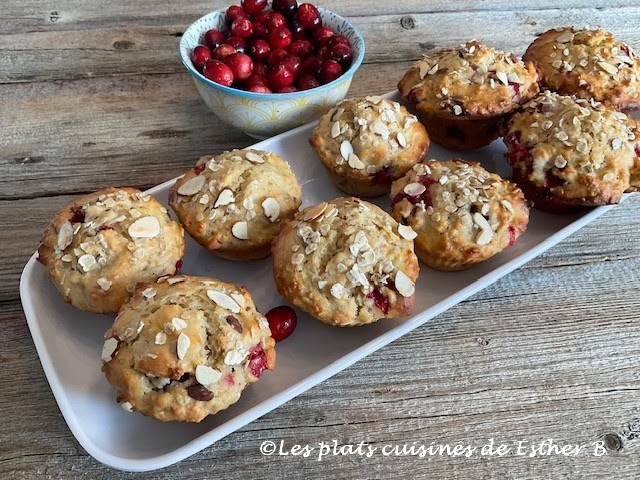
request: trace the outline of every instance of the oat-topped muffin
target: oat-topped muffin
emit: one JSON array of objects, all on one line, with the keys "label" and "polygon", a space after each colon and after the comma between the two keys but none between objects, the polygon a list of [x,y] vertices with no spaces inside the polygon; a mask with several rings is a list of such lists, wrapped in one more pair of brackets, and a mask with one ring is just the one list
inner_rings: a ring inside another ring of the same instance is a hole
[{"label": "oat-topped muffin", "polygon": [[274,279],[279,293],[287,300],[325,323],[337,326],[356,326],[374,322],[381,318],[408,316],[412,310],[419,267],[413,248],[410,229],[398,225],[394,219],[378,207],[362,200],[353,197],[337,199],[307,208],[297,213],[293,221],[288,223],[273,243],[273,259]]},{"label": "oat-topped muffin", "polygon": [[80,309],[98,313],[116,313],[133,292],[137,283],[153,281],[161,276],[175,273],[179,268],[185,247],[184,231],[177,222],[171,220],[166,209],[153,197],[134,188],[108,188],[81,197],[69,203],[56,217],[43,234],[38,251],[38,259],[45,267],[49,277],[67,302]]},{"label": "oat-topped muffin", "polygon": [[545,91],[518,111],[505,125],[504,140],[509,150],[506,155],[514,170],[514,178],[526,195],[538,208],[553,211],[560,211],[581,206],[591,206],[618,203],[623,192],[630,188],[630,171],[637,161],[636,150],[638,132],[636,122],[625,114],[608,108],[592,100],[578,99]]},{"label": "oat-topped muffin", "polygon": [[398,84],[403,99],[415,106],[422,122],[426,127],[432,140],[447,148],[460,149],[471,149],[487,145],[497,137],[497,123],[499,119],[532,98],[539,91],[537,83],[538,74],[531,62],[524,63],[512,54],[494,50],[475,41],[471,41],[455,49],[439,50],[425,56],[414,64]]},{"label": "oat-topped muffin", "polygon": [[541,72],[542,76],[541,83],[547,87],[562,94],[575,95],[580,98],[593,99],[620,110],[640,108],[640,65],[637,56],[628,45],[615,39],[611,33],[598,29],[593,30],[565,27],[547,31],[535,40],[528,48],[524,56],[525,60],[532,61]]},{"label": "oat-topped muffin", "polygon": [[404,177],[393,183],[391,193],[393,217],[415,231],[415,248],[419,259],[434,269],[449,271],[461,270],[488,259],[514,243],[528,226],[529,210],[522,192],[516,185],[486,170],[478,163],[470,163],[457,158],[442,162],[431,160],[417,165]]},{"label": "oat-topped muffin", "polygon": [[136,411],[163,421],[175,420],[197,422],[226,408],[237,401],[246,385],[257,381],[264,371],[275,367],[275,342],[271,336],[267,320],[256,310],[248,291],[242,287],[205,277],[178,276],[165,278],[158,283],[141,285],[128,303],[123,306],[112,328],[106,332],[102,355],[103,369],[109,382],[118,389],[117,400],[126,411]]},{"label": "oat-topped muffin", "polygon": [[371,197],[381,195],[389,191],[391,183],[402,176],[416,163],[420,161],[427,155],[429,147],[429,138],[423,125],[401,105],[378,96],[370,96],[344,100],[322,117],[309,140],[311,145],[318,154],[329,175],[340,190],[352,195]]},{"label": "oat-topped muffin", "polygon": [[243,260],[263,258],[269,255],[271,241],[279,232],[284,221],[291,218],[301,203],[301,187],[287,163],[274,153],[251,149],[228,151],[216,156],[205,156],[199,159],[196,166],[175,183],[169,195],[169,203],[190,235],[205,248],[224,258]]}]

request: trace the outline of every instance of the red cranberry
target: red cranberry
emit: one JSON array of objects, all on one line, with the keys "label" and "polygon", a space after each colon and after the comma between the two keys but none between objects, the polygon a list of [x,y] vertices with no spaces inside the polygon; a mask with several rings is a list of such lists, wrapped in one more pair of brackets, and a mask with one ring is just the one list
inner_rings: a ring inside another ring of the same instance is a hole
[{"label": "red cranberry", "polygon": [[308,73],[302,73],[299,78],[297,82],[298,88],[301,90],[308,90],[320,86],[319,81],[312,75]]},{"label": "red cranberry", "polygon": [[253,68],[254,74],[256,74],[265,77],[268,75],[268,71],[267,67],[264,63],[260,62],[254,62],[254,70]]},{"label": "red cranberry", "polygon": [[253,31],[253,37],[251,38],[258,39],[267,39],[269,35],[268,29],[264,24],[256,22],[252,23]]},{"label": "red cranberry", "polygon": [[266,355],[263,350],[259,345],[255,345],[250,351],[249,360],[247,366],[250,372],[254,377],[259,378],[263,372],[267,369],[267,360]]},{"label": "red cranberry", "polygon": [[270,12],[266,18],[265,24],[269,30],[271,33],[271,31],[281,27],[285,27],[287,22],[285,18],[282,14],[275,12]]},{"label": "red cranberry", "polygon": [[267,0],[242,0],[241,5],[245,12],[252,15],[261,12],[265,8],[267,4]]},{"label": "red cranberry", "polygon": [[304,3],[298,7],[296,16],[300,23],[305,29],[310,31],[322,25],[322,20],[320,16],[319,12],[316,7],[312,4],[308,3]]},{"label": "red cranberry", "polygon": [[374,287],[372,291],[365,296],[368,298],[372,298],[376,307],[381,310],[383,314],[387,315],[390,309],[390,305],[389,298],[380,291],[378,287]]},{"label": "red cranberry", "polygon": [[82,207],[80,206],[75,206],[71,208],[72,215],[70,219],[71,224],[78,223],[84,223],[85,219],[85,213]]},{"label": "red cranberry", "polygon": [[231,70],[227,65],[220,61],[216,60],[211,60],[205,64],[203,71],[203,75],[207,78],[213,81],[222,85],[230,87],[233,83],[234,79],[233,74]]},{"label": "red cranberry", "polygon": [[268,321],[271,332],[271,335],[276,342],[283,340],[291,335],[297,326],[297,316],[295,311],[290,306],[282,305],[272,309],[265,315]]},{"label": "red cranberry", "polygon": [[292,40],[292,36],[290,31],[285,27],[279,27],[275,29],[270,31],[269,41],[271,48],[276,49],[285,49],[291,44]]},{"label": "red cranberry", "polygon": [[284,57],[288,55],[286,51],[281,49],[276,49],[271,51],[268,55],[267,59],[267,63],[270,69],[274,69],[278,65],[279,65],[281,61]]},{"label": "red cranberry", "polygon": [[327,40],[327,44],[330,48],[337,44],[343,44],[349,46],[351,46],[349,41],[347,37],[343,35],[334,35]]},{"label": "red cranberry", "polygon": [[508,245],[511,246],[516,242],[516,231],[514,227],[513,226],[509,226],[508,229]]},{"label": "red cranberry", "polygon": [[203,172],[206,167],[206,165],[205,163],[201,163],[201,164],[195,166],[194,168],[194,172],[197,176],[198,175]]},{"label": "red cranberry", "polygon": [[212,59],[222,61],[226,56],[237,53],[237,50],[232,46],[227,44],[223,44],[218,47],[212,52]]},{"label": "red cranberry", "polygon": [[316,55],[323,61],[331,58],[330,55],[329,47],[325,46],[322,46],[317,50]]},{"label": "red cranberry", "polygon": [[268,94],[273,93],[271,89],[267,86],[261,85],[255,85],[251,87],[250,86],[249,91],[252,92],[257,93]]},{"label": "red cranberry", "polygon": [[[249,90],[253,87],[257,85],[268,87],[268,80],[265,75],[256,74],[255,71],[246,79],[244,86]],[[255,63],[254,65],[254,71],[255,69]]]},{"label": "red cranberry", "polygon": [[295,78],[293,72],[286,65],[280,64],[275,67],[269,74],[269,84],[272,89],[277,91],[289,86],[293,84]]},{"label": "red cranberry", "polygon": [[240,17],[233,21],[231,27],[231,31],[232,35],[243,39],[247,39],[251,37],[253,33],[253,27],[251,22],[248,18],[244,17]]},{"label": "red cranberry", "polygon": [[342,44],[337,44],[330,48],[330,57],[335,60],[339,62],[345,69],[351,64],[353,56],[351,48],[349,46]]},{"label": "red cranberry", "polygon": [[263,39],[258,39],[251,42],[248,50],[251,56],[256,60],[262,60],[266,59],[271,49],[268,42]]},{"label": "red cranberry", "polygon": [[295,78],[297,77],[301,69],[301,61],[299,57],[292,55],[287,55],[281,60],[281,64],[287,66],[292,72]]},{"label": "red cranberry", "polygon": [[228,7],[226,14],[226,18],[229,23],[235,22],[234,21],[238,18],[246,18],[247,16],[246,12],[242,9],[242,7],[235,5]]},{"label": "red cranberry", "polygon": [[303,71],[312,75],[313,76],[317,76],[319,72],[323,62],[319,57],[315,56],[311,56],[304,59],[301,66]]},{"label": "red cranberry", "polygon": [[298,6],[296,0],[273,0],[272,4],[272,8],[274,11],[282,13],[286,17],[292,17],[296,13]]},{"label": "red cranberry", "polygon": [[425,207],[432,206],[432,200],[430,190],[431,185],[435,184],[438,182],[428,175],[424,175],[419,178],[420,183],[422,183],[426,188],[424,192],[418,195],[412,196],[409,195],[403,191],[402,191],[392,198],[391,207],[392,211],[396,204],[403,200],[403,199],[407,199],[413,206],[421,202],[424,202]]},{"label": "red cranberry", "polygon": [[391,185],[396,178],[391,174],[389,166],[385,166],[373,175],[372,181],[374,184],[385,185]]},{"label": "red cranberry", "polygon": [[246,50],[246,42],[245,40],[235,36],[229,36],[226,41],[226,43],[232,46],[236,49],[237,52],[242,53]]},{"label": "red cranberry", "polygon": [[288,47],[288,52],[302,59],[306,58],[314,52],[314,46],[310,41],[302,39],[303,40],[296,40]]},{"label": "red cranberry", "polygon": [[267,26],[267,21],[268,17],[271,12],[269,11],[263,11],[259,13],[258,13],[255,18],[255,22],[256,22],[265,26]]},{"label": "red cranberry", "polygon": [[343,73],[341,65],[335,60],[330,59],[324,61],[320,69],[318,76],[319,80],[324,84],[329,83],[334,80],[340,77]]},{"label": "red cranberry", "polygon": [[291,93],[299,91],[294,85],[287,87],[281,89],[276,92],[278,93]]},{"label": "red cranberry", "polygon": [[253,62],[249,56],[243,53],[236,53],[225,57],[224,62],[231,70],[235,80],[240,81],[246,80],[253,72]]},{"label": "red cranberry", "polygon": [[288,26],[292,34],[293,39],[295,40],[304,39],[305,37],[305,32],[304,28],[296,18],[294,18],[290,21]]},{"label": "red cranberry", "polygon": [[211,51],[207,46],[199,45],[195,47],[191,57],[192,62],[196,68],[200,71],[202,71],[204,64],[212,59]]},{"label": "red cranberry", "polygon": [[326,45],[329,38],[335,35],[334,31],[328,27],[319,27],[312,32],[312,36],[313,40],[317,46],[322,46]]},{"label": "red cranberry", "polygon": [[212,50],[216,48],[225,41],[225,37],[223,33],[215,29],[211,29],[206,32],[203,40],[205,45]]},{"label": "red cranberry", "polygon": [[177,261],[175,265],[175,273],[177,274],[179,272],[183,265],[183,259],[182,261],[181,259]]}]

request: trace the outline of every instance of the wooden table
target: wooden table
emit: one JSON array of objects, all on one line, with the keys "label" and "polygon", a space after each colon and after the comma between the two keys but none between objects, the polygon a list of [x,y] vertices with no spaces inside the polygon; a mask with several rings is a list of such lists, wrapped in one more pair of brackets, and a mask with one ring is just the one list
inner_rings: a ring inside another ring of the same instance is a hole
[{"label": "wooden table", "polygon": [[[636,303],[640,273],[640,199],[636,196],[507,277],[371,356],[178,465],[139,478],[320,478],[638,478],[640,474],[640,314]],[[252,139],[218,122],[205,107],[177,56],[177,43],[187,25],[206,12],[229,5],[227,1],[5,0],[0,8],[0,318],[0,375],[1,381],[0,478],[135,478],[139,476],[104,468],[81,448],[63,421],[43,373],[18,299],[19,274],[53,214],[74,196],[110,185],[149,187],[180,174],[200,155],[252,144]],[[552,27],[568,24],[602,26],[634,46],[640,48],[640,3],[635,1],[571,0],[552,2],[530,0],[524,8],[506,0],[465,1],[417,0],[394,2],[326,0],[321,4],[350,18],[364,34],[368,54],[350,89],[353,95],[384,93],[394,88],[401,74],[419,54],[474,38],[520,55],[536,35]],[[534,444],[550,438],[560,445],[605,442],[605,456],[588,455],[432,457],[337,456],[324,459],[261,455],[258,448],[264,440],[283,441],[286,446],[336,440],[341,444],[456,444],[481,446],[490,439],[513,446],[518,440]]]}]

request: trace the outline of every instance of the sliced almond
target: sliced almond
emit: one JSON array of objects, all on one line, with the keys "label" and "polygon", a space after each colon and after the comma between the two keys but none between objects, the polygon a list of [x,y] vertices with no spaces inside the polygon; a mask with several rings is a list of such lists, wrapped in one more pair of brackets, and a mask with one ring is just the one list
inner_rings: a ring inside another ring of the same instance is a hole
[{"label": "sliced almond", "polygon": [[176,331],[182,330],[186,328],[187,328],[188,324],[185,320],[179,317],[176,317],[172,318],[171,323]]},{"label": "sliced almond", "polygon": [[57,241],[57,245],[60,250],[64,250],[72,243],[73,239],[74,232],[73,231],[73,227],[69,221],[65,221],[61,226],[58,234]]},{"label": "sliced almond", "polygon": [[344,140],[340,145],[340,149],[341,155],[345,161],[347,161],[349,157],[350,154],[353,153],[353,148],[351,144],[348,140]]},{"label": "sliced almond", "polygon": [[128,231],[129,234],[132,239],[141,238],[155,238],[160,232],[160,221],[154,216],[146,216],[138,219],[129,226]]},{"label": "sliced almond", "polygon": [[419,61],[417,65],[419,72],[420,79],[423,80],[426,75],[427,75],[431,68],[429,64],[423,61]]},{"label": "sliced almond", "polygon": [[111,288],[112,284],[113,283],[106,278],[104,277],[100,277],[96,282],[101,288],[102,290],[106,292],[107,291]]},{"label": "sliced almond", "polygon": [[225,293],[215,290],[209,289],[211,290],[207,290],[207,296],[219,306],[228,310],[234,313],[239,313],[241,310],[240,305],[231,297]]},{"label": "sliced almond", "polygon": [[244,240],[248,239],[248,230],[246,221],[240,221],[235,223],[234,223],[231,229],[233,236],[241,240]]},{"label": "sliced almond", "polygon": [[82,268],[84,272],[87,272],[92,266],[96,264],[96,261],[94,257],[90,254],[83,254],[78,260],[78,262]]},{"label": "sliced almond", "polygon": [[509,82],[519,84],[523,84],[525,83],[524,80],[520,79],[518,75],[516,73],[512,72],[507,75],[507,78]]},{"label": "sliced almond", "polygon": [[225,206],[234,203],[235,199],[234,192],[228,188],[224,188],[219,194],[214,204],[214,208],[218,208],[220,206]]},{"label": "sliced almond", "polygon": [[496,76],[501,83],[508,86],[509,82],[509,81],[507,76],[508,75],[501,71],[497,71],[496,74]]},{"label": "sliced almond", "polygon": [[408,147],[407,146],[407,142],[405,137],[402,132],[398,132],[396,137],[399,145],[404,148]]},{"label": "sliced almond", "polygon": [[512,204],[507,200],[504,199],[499,203],[512,214],[516,213],[515,212]]},{"label": "sliced almond", "polygon": [[353,153],[351,153],[348,159],[348,163],[351,168],[358,169],[364,169],[365,166],[364,163],[360,160],[358,156]]},{"label": "sliced almond", "polygon": [[179,360],[183,360],[190,346],[190,340],[189,336],[184,333],[180,333],[178,337],[177,344],[177,356]]},{"label": "sliced almond", "polygon": [[561,35],[556,38],[557,43],[567,43],[574,39],[574,33],[570,31],[567,31]]},{"label": "sliced almond", "polygon": [[262,207],[265,215],[271,222],[275,222],[278,218],[281,210],[280,205],[276,199],[271,197],[267,197],[262,203]]},{"label": "sliced almond", "polygon": [[414,196],[420,195],[426,191],[426,187],[421,183],[415,182],[414,183],[410,183],[405,186],[403,190],[407,195]]},{"label": "sliced almond", "polygon": [[156,345],[163,345],[166,343],[167,337],[166,333],[162,331],[159,331],[155,336],[155,337],[154,341]]},{"label": "sliced almond", "polygon": [[597,65],[605,71],[612,75],[616,75],[618,72],[618,68],[613,65],[609,63],[604,61],[600,61]]},{"label": "sliced almond", "polygon": [[265,160],[259,155],[253,152],[247,152],[246,155],[247,160],[251,161],[252,163],[261,164],[265,163]]},{"label": "sliced almond", "polygon": [[314,219],[318,217],[326,210],[328,205],[326,202],[322,202],[308,210],[303,217],[303,221],[309,221]]},{"label": "sliced almond", "polygon": [[493,237],[493,232],[490,228],[488,229],[481,229],[481,230],[477,237],[476,242],[477,244],[481,246],[486,245],[490,243]]},{"label": "sliced almond", "polygon": [[416,238],[418,235],[412,228],[411,226],[405,225],[399,225],[398,228],[398,232],[400,236],[408,240],[412,240]]},{"label": "sliced almond", "polygon": [[233,292],[235,293],[230,293],[231,298],[238,304],[241,308],[245,306],[245,300],[243,295],[239,293],[237,293]]},{"label": "sliced almond", "polygon": [[208,366],[204,365],[197,365],[195,371],[195,376],[197,381],[202,385],[210,385],[218,381],[222,376],[221,372]]},{"label": "sliced almond", "polygon": [[331,121],[337,121],[342,115],[345,111],[345,109],[343,108],[337,108],[331,119],[333,120]]},{"label": "sliced almond", "polygon": [[112,358],[113,354],[117,348],[118,344],[118,340],[113,337],[107,339],[104,343],[101,355],[101,359],[105,362],[109,362]]},{"label": "sliced almond", "polygon": [[405,273],[400,270],[397,271],[395,278],[395,285],[397,290],[403,297],[407,298],[412,296],[415,292],[415,284],[411,280]]},{"label": "sliced almond", "polygon": [[126,401],[120,405],[123,410],[130,413],[133,412],[133,406],[130,402]]},{"label": "sliced almond", "polygon": [[194,195],[200,191],[204,185],[206,180],[205,175],[198,175],[188,180],[184,183],[178,188],[177,193],[184,196],[190,196]]},{"label": "sliced almond", "polygon": [[337,120],[332,126],[331,131],[331,137],[334,138],[338,137],[341,133],[341,129],[340,124]]},{"label": "sliced almond", "polygon": [[390,133],[389,129],[385,123],[380,120],[377,120],[370,125],[370,130],[374,133],[380,135],[383,139],[387,140],[389,137]]}]

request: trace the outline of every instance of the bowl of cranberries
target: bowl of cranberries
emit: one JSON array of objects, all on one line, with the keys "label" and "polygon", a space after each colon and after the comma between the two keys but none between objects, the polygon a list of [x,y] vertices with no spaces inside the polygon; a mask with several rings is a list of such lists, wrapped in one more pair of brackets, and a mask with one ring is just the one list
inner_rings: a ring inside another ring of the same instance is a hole
[{"label": "bowl of cranberries", "polygon": [[193,77],[198,91],[206,104],[218,118],[256,138],[266,138],[317,119],[346,96],[354,74],[361,64],[364,56],[365,48],[362,36],[350,22],[337,14],[309,3],[299,3],[295,0],[242,0],[240,4],[207,14],[196,21],[183,34],[180,44],[180,54],[183,63]]}]

